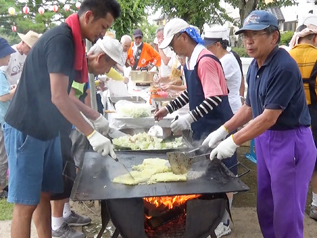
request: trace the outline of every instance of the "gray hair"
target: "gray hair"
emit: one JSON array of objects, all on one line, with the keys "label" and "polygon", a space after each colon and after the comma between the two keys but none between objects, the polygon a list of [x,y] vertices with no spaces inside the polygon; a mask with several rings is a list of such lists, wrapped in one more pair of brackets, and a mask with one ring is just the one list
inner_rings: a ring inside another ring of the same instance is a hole
[{"label": "gray hair", "polygon": [[161,27],[156,30],[156,34],[162,31],[164,31],[164,27]]},{"label": "gray hair", "polygon": [[278,27],[270,25],[270,26],[264,29],[264,30],[268,36],[269,35],[270,35],[276,31],[277,31],[279,35],[278,39],[277,44],[280,42],[280,38],[281,38],[280,32],[278,28]]},{"label": "gray hair", "polygon": [[123,35],[121,38],[121,43],[128,42],[126,41],[132,42],[132,38],[128,35]]}]

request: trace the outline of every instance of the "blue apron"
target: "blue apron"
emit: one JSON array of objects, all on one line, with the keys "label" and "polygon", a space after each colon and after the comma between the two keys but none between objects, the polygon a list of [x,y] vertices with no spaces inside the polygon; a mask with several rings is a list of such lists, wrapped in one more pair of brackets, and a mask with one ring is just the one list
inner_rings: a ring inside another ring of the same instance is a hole
[{"label": "blue apron", "polygon": [[[222,102],[209,113],[204,116],[197,121],[192,123],[191,126],[193,133],[193,141],[199,141],[206,138],[209,134],[217,129],[232,117],[233,115],[231,108],[229,104],[228,95],[224,96],[220,96]],[[187,85],[187,89],[189,96],[189,104],[190,110],[194,110],[198,106],[205,100],[205,98],[201,82],[198,76],[197,68],[199,63],[201,59],[205,57],[209,57],[215,60],[220,64],[221,64],[219,60],[215,56],[211,55],[203,55],[196,64],[193,70],[188,70],[185,64],[184,71]]]},{"label": "blue apron", "polygon": [[[201,141],[206,138],[209,134],[217,129],[232,117],[233,115],[231,108],[229,104],[228,95],[219,97],[223,100],[218,106],[213,108],[213,110],[197,121],[192,123],[191,126],[193,133],[193,141]],[[189,96],[189,104],[190,110],[194,110],[198,106],[205,100],[205,98],[201,82],[198,76],[197,68],[200,61],[203,57],[209,57],[217,61],[221,65],[220,60],[213,55],[203,55],[196,64],[193,70],[188,70],[185,64],[184,71],[187,85],[187,89]],[[231,158],[226,159],[222,161],[231,171],[235,176],[237,173],[237,167],[235,166],[237,163],[237,154],[236,151]]]}]

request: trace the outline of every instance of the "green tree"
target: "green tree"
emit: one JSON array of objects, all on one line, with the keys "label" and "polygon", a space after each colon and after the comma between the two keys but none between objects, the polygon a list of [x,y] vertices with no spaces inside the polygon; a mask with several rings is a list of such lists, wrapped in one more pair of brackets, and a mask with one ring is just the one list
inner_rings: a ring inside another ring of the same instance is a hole
[{"label": "green tree", "polygon": [[234,7],[239,9],[240,19],[240,26],[242,25],[244,20],[253,10],[260,9],[265,9],[269,7],[274,7],[279,6],[277,7],[296,5],[298,1],[294,0],[275,0],[272,2],[267,4],[266,5],[265,0],[225,0],[225,2],[229,3]]},{"label": "green tree", "polygon": [[147,15],[145,11],[146,6],[148,5],[150,0],[133,0],[135,1],[127,0],[117,0],[119,3],[121,7],[121,15],[117,20],[116,19],[112,28],[116,31],[116,39],[120,39],[122,35],[129,34],[127,35],[132,35],[134,29],[139,28],[141,28],[141,24],[144,22],[147,22]]},{"label": "green tree", "polygon": [[223,24],[227,20],[232,21],[232,19],[226,14],[225,10],[220,5],[220,0],[209,0],[199,1],[177,0],[168,0],[170,1],[162,0],[154,0],[149,4],[157,10],[162,8],[162,13],[166,14],[167,17],[170,18],[178,17],[183,19],[189,23],[196,26],[201,29],[204,23],[216,23]]},{"label": "green tree", "polygon": [[[76,2],[80,0],[55,0],[51,1],[41,0],[0,0],[0,19],[1,25],[0,30],[0,34],[6,38],[11,40],[18,39],[16,33],[12,32],[12,27],[14,24],[17,28],[17,32],[25,33],[30,30],[35,31],[39,33],[43,33],[47,30],[64,21],[71,13],[77,12]],[[131,34],[136,27],[144,26],[143,22],[147,22],[147,15],[145,11],[145,8],[150,0],[137,0],[133,1],[129,0],[118,0],[121,7],[121,15],[114,23],[113,28],[116,32],[117,37],[119,40],[123,34]],[[12,17],[8,11],[9,7],[14,7],[16,12]],[[28,14],[24,14],[22,10],[25,5],[29,7],[30,11]],[[45,10],[44,14],[39,14],[38,8],[42,6]],[[59,10],[56,13],[52,10],[54,5],[58,6]],[[67,3],[70,7],[70,11],[65,11],[64,7]],[[149,27],[149,25],[144,29],[145,31]]]},{"label": "green tree", "polygon": [[[12,34],[12,26],[15,25],[18,32],[25,33],[30,30],[42,33],[54,26],[65,20],[72,13],[77,11],[76,5],[76,0],[53,1],[37,0],[0,0],[0,19],[1,25],[3,32],[9,35]],[[10,15],[8,11],[9,7],[14,7],[15,11],[15,15]],[[23,7],[28,6],[29,10],[28,14],[23,13]],[[44,14],[40,14],[38,11],[39,7],[43,7],[45,10]],[[65,11],[64,7],[67,3],[70,7],[70,11]],[[53,7],[55,4],[59,9],[57,13],[53,11]]]}]

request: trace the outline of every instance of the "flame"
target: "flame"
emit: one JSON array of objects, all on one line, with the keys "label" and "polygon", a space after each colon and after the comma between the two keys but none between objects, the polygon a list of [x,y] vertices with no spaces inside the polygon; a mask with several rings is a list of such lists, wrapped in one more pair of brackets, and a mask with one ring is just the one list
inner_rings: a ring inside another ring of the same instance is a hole
[{"label": "flame", "polygon": [[144,214],[146,218],[147,219],[151,219],[152,217],[153,216],[149,216],[145,214]]},{"label": "flame", "polygon": [[179,206],[185,203],[186,201],[200,197],[202,195],[182,195],[180,196],[174,196],[156,197],[151,197],[143,198],[143,200],[149,203],[154,205],[156,207],[163,205],[171,209],[175,206]]}]

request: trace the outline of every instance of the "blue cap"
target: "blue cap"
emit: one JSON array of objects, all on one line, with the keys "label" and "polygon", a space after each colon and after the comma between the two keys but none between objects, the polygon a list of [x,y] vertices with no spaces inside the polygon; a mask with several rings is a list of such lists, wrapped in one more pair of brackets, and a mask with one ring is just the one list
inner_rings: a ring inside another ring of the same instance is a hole
[{"label": "blue cap", "polygon": [[276,17],[272,14],[266,11],[262,10],[253,10],[244,21],[243,27],[236,32],[235,34],[239,34],[246,30],[259,31],[267,28],[270,26],[274,26],[278,28],[278,21]]},{"label": "blue cap", "polygon": [[0,58],[3,58],[15,52],[16,52],[8,43],[4,38],[0,37]]}]

